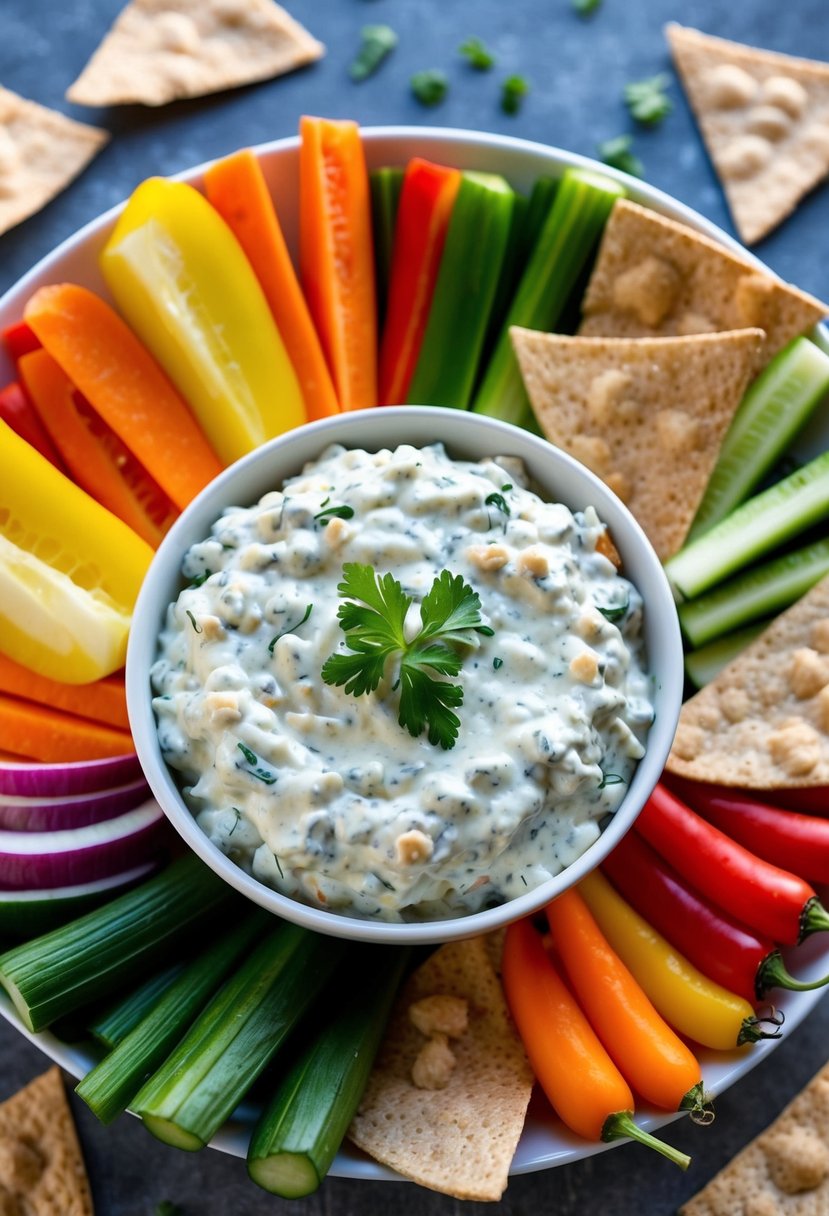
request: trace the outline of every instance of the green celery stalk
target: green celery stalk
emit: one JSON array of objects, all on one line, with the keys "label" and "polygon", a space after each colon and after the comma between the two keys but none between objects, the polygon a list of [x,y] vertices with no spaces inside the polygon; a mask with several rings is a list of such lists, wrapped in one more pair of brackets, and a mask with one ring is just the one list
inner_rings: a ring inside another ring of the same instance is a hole
[{"label": "green celery stalk", "polygon": [[509,239],[515,195],[504,179],[496,175],[464,172],[452,212],[425,331],[414,373],[408,390],[407,403],[467,408],[471,398],[490,315]]},{"label": "green celery stalk", "polygon": [[183,963],[177,962],[170,967],[152,975],[124,997],[119,997],[104,1010],[89,1027],[90,1032],[103,1046],[112,1049],[136,1026],[183,970]]},{"label": "green celery stalk", "polygon": [[721,670],[758,637],[766,627],[769,621],[763,621],[720,637],[704,646],[687,653],[684,662],[686,676],[697,689],[701,688],[715,679]]},{"label": "green celery stalk", "polygon": [[383,167],[371,172],[369,176],[371,199],[372,224],[375,255],[375,269],[378,315],[378,323],[382,324],[387,300],[397,211],[405,170],[395,167]]},{"label": "green celery stalk", "polygon": [[519,425],[534,425],[532,413],[509,336],[509,327],[518,326],[549,332],[553,331],[584,266],[595,248],[614,203],[626,193],[619,183],[590,170],[568,169],[563,175],[553,203],[523,274],[493,354],[473,403],[473,410]]}]

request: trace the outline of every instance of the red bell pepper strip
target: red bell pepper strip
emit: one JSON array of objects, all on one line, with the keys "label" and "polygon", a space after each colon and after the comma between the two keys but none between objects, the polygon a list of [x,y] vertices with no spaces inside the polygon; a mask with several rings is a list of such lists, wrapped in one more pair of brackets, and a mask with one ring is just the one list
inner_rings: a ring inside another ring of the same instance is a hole
[{"label": "red bell pepper strip", "polygon": [[602,869],[621,896],[703,974],[752,1003],[760,1000],[768,989],[777,987],[794,990],[810,990],[829,984],[829,976],[811,983],[801,983],[789,974],[773,941],[757,934],[722,911],[697,892],[635,832],[630,832],[604,861]]},{"label": "red bell pepper strip", "polygon": [[670,786],[683,800],[708,821],[759,856],[784,868],[811,882],[823,884],[829,883],[829,819],[769,805],[747,793],[689,782],[671,781]]},{"label": "red bell pepper strip", "polygon": [[45,457],[62,473],[66,474],[66,468],[25,390],[19,382],[13,381],[0,390],[0,417],[18,435]]},{"label": "red bell pepper strip", "polygon": [[8,353],[12,360],[17,363],[22,356],[36,350],[41,344],[33,330],[25,321],[21,320],[10,325],[3,330],[2,335],[3,342]]},{"label": "red bell pepper strip", "polygon": [[405,403],[425,331],[452,210],[461,180],[461,171],[434,164],[421,158],[412,158],[406,169],[397,212],[386,317],[380,350],[378,395],[380,405]]},{"label": "red bell pepper strip", "polygon": [[741,922],[780,943],[795,945],[811,932],[829,929],[829,915],[810,885],[795,875],[758,857],[697,814],[678,799],[663,785],[658,784],[636,821],[636,829],[691,885]]}]

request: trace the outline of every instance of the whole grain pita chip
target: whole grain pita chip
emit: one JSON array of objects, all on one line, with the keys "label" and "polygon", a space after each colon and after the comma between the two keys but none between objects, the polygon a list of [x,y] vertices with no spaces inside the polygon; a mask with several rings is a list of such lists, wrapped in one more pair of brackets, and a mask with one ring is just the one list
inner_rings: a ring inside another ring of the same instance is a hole
[{"label": "whole grain pita chip", "polygon": [[829,1212],[829,1066],[825,1066],[769,1126],[752,1141],[699,1192],[680,1208],[680,1216],[820,1216]]},{"label": "whole grain pita chip", "polygon": [[93,1206],[80,1147],[59,1069],[54,1067],[0,1105],[0,1204],[3,1211],[25,1212],[29,1216],[92,1216]]},{"label": "whole grain pita chip", "polygon": [[42,208],[79,174],[110,137],[107,132],[75,121],[60,113],[23,98],[0,86],[0,233],[5,232]]},{"label": "whole grain pita chip", "polygon": [[801,198],[829,174],[829,64],[757,49],[670,23],[665,29],[672,54],[742,240],[749,245],[760,240],[790,214]]},{"label": "whole grain pita chip", "polygon": [[762,789],[829,785],[829,575],[772,624],[709,684],[684,704],[667,767],[669,771],[694,780]]},{"label": "whole grain pita chip", "polygon": [[84,105],[101,106],[134,103],[156,106],[178,99],[200,96],[281,75],[321,57],[325,48],[281,7],[270,0],[130,0],[66,96],[71,101]]},{"label": "whole grain pita chip", "polygon": [[[359,1109],[348,1133],[352,1141],[372,1156],[423,1186],[464,1199],[491,1201],[499,1199],[507,1185],[509,1166],[521,1133],[534,1079],[482,938],[442,946],[409,978],[398,998]],[[420,1088],[412,1081],[412,1068],[428,1041],[409,1019],[409,1007],[430,996],[452,996],[468,1002],[468,1029],[450,1043],[456,1064],[443,1088]]]},{"label": "whole grain pita chip", "polygon": [[514,328],[510,332],[524,382],[537,419],[547,438],[590,468],[627,503],[663,562],[680,549],[702,498],[724,436],[754,369],[764,332],[754,329],[684,337],[642,339],[569,337]]},{"label": "whole grain pita chip", "polygon": [[688,227],[624,199],[615,203],[603,235],[598,256],[583,302],[583,319],[579,333],[586,336],[623,337],[668,336],[759,327],[767,332],[761,366],[793,338],[811,329],[829,310],[828,305],[754,267],[719,244]]}]

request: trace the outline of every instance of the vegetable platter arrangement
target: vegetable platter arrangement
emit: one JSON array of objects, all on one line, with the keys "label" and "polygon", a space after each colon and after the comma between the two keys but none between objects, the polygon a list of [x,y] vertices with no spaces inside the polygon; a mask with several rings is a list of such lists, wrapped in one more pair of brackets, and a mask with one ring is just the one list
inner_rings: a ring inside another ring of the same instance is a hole
[{"label": "vegetable platter arrangement", "polygon": [[[354,123],[308,118],[282,160],[241,151],[185,181],[148,180],[89,236],[94,254],[70,283],[45,264],[17,289],[3,335],[13,374],[0,397],[2,650],[0,857],[5,856],[0,979],[10,1000],[3,1012],[84,1077],[77,1091],[104,1122],[131,1108],[154,1135],[190,1151],[215,1142],[247,1156],[252,1180],[286,1197],[312,1191],[327,1171],[367,1172],[342,1137],[370,1145],[366,1111],[383,1109],[393,1039],[425,963],[394,949],[345,945],[271,920],[252,910],[191,856],[166,862],[158,809],[148,801],[117,704],[131,609],[154,549],[182,509],[223,467],[277,434],[344,409],[408,402],[471,409],[540,431],[596,470],[628,503],[655,545],[681,603],[689,680],[728,707],[732,766],[712,750],[719,720],[711,707],[680,725],[680,746],[634,831],[599,872],[548,909],[544,923],[517,922],[486,966],[489,1010],[505,999],[548,1106],[524,1120],[528,1085],[502,1175],[485,1195],[377,1146],[376,1159],[430,1186],[476,1198],[498,1198],[508,1174],[574,1159],[613,1139],[634,1136],[687,1165],[652,1133],[683,1109],[708,1122],[710,1097],[740,1076],[808,1011],[829,976],[828,919],[814,886],[826,883],[825,788],[829,786],[829,728],[824,720],[827,542],[810,531],[829,515],[829,477],[820,404],[829,386],[827,343],[811,331],[826,310],[624,176],[508,141],[363,135]],[[465,1072],[467,1030],[437,1019],[414,1028],[438,1063],[401,1082],[449,1106]],[[756,646],[771,645],[794,705],[758,749],[743,674]],[[680,450],[688,475],[668,494],[658,469]],[[330,995],[347,973],[354,995],[346,1009]],[[597,1000],[599,977],[612,977],[612,990]],[[640,369],[657,364],[656,385]]]}]

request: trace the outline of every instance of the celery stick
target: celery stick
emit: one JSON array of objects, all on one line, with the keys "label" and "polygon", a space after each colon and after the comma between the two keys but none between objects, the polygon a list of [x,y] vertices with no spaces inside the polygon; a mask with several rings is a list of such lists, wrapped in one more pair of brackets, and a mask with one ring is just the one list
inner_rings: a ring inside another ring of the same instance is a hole
[{"label": "celery stick", "polygon": [[772,615],[790,606],[829,572],[829,539],[824,539],[769,561],[721,584],[707,594],[679,605],[678,613],[683,633],[692,645],[698,648],[717,637],[763,617]]},{"label": "celery stick", "polygon": [[89,1027],[90,1034],[107,1048],[113,1048],[132,1030],[170,986],[183,969],[183,963],[177,962],[167,969],[153,974],[145,982],[110,1004]]},{"label": "celery stick", "polygon": [[403,168],[391,167],[381,167],[370,174],[371,209],[374,244],[378,318],[381,323],[385,314],[397,211],[404,173]]},{"label": "celery stick", "polygon": [[754,641],[765,628],[769,622],[763,621],[725,635],[698,649],[687,653],[685,657],[685,674],[698,690],[712,681],[726,665]]},{"label": "celery stick", "polygon": [[693,540],[722,519],[748,496],[787,448],[829,389],[829,357],[808,339],[799,336],[780,351],[748,389],[725,437],[716,464],[689,534],[689,540]]},{"label": "celery stick", "polygon": [[473,403],[473,410],[522,426],[532,414],[509,337],[509,328],[514,325],[545,331],[553,331],[582,269],[592,253],[614,203],[626,193],[621,185],[591,170],[567,169],[563,175],[551,209],[523,274],[495,350]]},{"label": "celery stick", "polygon": [[488,174],[464,172],[452,212],[422,344],[407,396],[407,403],[467,408],[472,394],[488,322],[508,242],[515,195],[502,177]]},{"label": "celery stick", "polygon": [[669,560],[665,566],[665,571],[678,597],[691,599],[825,517],[829,514],[829,450],[789,476],[736,508],[731,514]]},{"label": "celery stick", "polygon": [[526,262],[525,232],[528,209],[528,200],[525,196],[515,193],[513,209],[505,252],[488,321],[482,359],[487,359],[489,351],[499,335],[516,287]]}]

